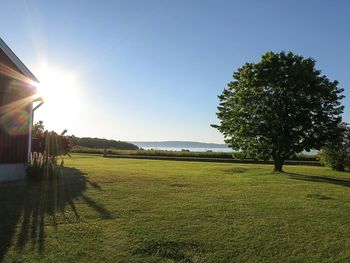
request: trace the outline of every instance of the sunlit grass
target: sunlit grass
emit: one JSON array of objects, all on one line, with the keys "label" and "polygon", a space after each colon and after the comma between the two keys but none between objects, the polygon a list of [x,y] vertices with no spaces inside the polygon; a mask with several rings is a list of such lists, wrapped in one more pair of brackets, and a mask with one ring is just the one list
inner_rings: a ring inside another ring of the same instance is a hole
[{"label": "sunlit grass", "polygon": [[[56,186],[48,185],[49,192],[38,191],[35,185],[28,186],[23,182],[0,185],[0,202],[2,209],[0,213],[0,250],[5,262],[183,262],[346,262],[350,257],[350,202],[350,178],[348,173],[334,172],[322,167],[286,166],[284,174],[272,174],[272,165],[227,164],[103,158],[97,155],[80,154],[66,160],[66,174]],[[60,197],[43,205],[42,201],[53,199],[52,189],[60,190]],[[41,227],[34,219],[44,216]],[[22,220],[27,210],[27,221]]]}]

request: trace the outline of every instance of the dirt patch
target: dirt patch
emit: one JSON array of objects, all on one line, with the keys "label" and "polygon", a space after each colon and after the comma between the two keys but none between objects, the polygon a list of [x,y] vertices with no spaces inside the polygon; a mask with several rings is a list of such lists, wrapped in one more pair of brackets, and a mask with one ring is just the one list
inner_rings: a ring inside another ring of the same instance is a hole
[{"label": "dirt patch", "polygon": [[193,256],[199,253],[199,248],[197,244],[192,242],[172,241],[145,241],[147,242],[140,243],[137,248],[132,251],[134,255],[147,256],[156,256],[168,261],[195,262]]},{"label": "dirt patch", "polygon": [[306,197],[308,198],[322,200],[329,200],[333,199],[333,198],[317,193],[313,193],[311,194],[307,194]]},{"label": "dirt patch", "polygon": [[229,168],[228,170],[227,168],[220,170],[226,173],[227,174],[236,174],[245,173],[249,170],[253,170],[254,169],[255,171],[255,168],[251,168],[249,169],[241,167],[232,167],[234,168]]},{"label": "dirt patch", "polygon": [[172,184],[169,186],[179,188],[192,188],[195,186],[191,184]]},{"label": "dirt patch", "polygon": [[244,168],[235,168],[231,169],[231,172],[234,173],[244,173],[248,171],[248,169]]}]

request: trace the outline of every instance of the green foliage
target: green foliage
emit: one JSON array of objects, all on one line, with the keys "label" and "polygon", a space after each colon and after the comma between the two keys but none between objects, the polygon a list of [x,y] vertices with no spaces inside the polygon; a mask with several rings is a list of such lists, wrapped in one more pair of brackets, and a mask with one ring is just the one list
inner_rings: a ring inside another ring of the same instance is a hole
[{"label": "green foliage", "polygon": [[45,130],[43,121],[39,121],[33,125],[32,134],[33,132],[32,152],[42,153],[46,156],[51,157],[55,157],[65,155],[70,151],[71,147],[71,136],[65,136],[68,130],[64,130],[61,134],[57,134],[57,133],[53,131],[49,131]]},{"label": "green foliage", "polygon": [[99,149],[110,149],[131,150],[137,150],[140,148],[139,147],[133,144],[127,142],[111,140],[97,138],[93,138],[87,137],[80,138],[73,136],[71,139],[72,144],[76,146],[80,146],[85,147]]},{"label": "green foliage", "polygon": [[29,157],[29,160],[27,164],[27,177],[32,178],[38,179],[46,177],[51,177],[56,174],[57,175],[58,166],[58,162],[57,158],[62,157],[60,164],[63,165],[63,156],[68,155],[71,148],[70,136],[65,136],[67,130],[64,130],[60,135],[53,131],[49,132],[50,131],[45,130],[43,121],[39,121],[33,125],[32,151]]},{"label": "green foliage", "polygon": [[321,71],[315,68],[315,60],[290,53],[283,52],[279,53],[267,52],[258,63],[247,63],[233,73],[233,79],[219,97],[220,101],[217,114],[220,124],[212,125],[225,135],[225,140],[234,150],[243,152],[252,157],[265,160],[272,158],[275,164],[275,171],[282,171],[283,161],[305,150],[320,149],[325,143],[339,134],[338,125],[341,121],[341,114],[343,110],[340,100],[345,96],[341,95],[344,89],[338,88],[338,81],[330,81],[326,76],[321,75]]},{"label": "green foliage", "polygon": [[344,171],[345,167],[350,165],[350,128],[344,124],[340,126],[343,130],[342,135],[327,144],[322,149],[320,153],[320,163],[325,166],[332,168],[333,170]]},{"label": "green foliage", "polygon": [[238,152],[233,152],[232,155],[233,158],[238,160],[242,160],[249,159],[258,160],[258,158],[254,155],[247,151],[236,151]]},{"label": "green foliage", "polygon": [[[45,153],[39,153],[35,152],[30,154],[29,160],[27,164],[26,171],[28,178],[32,179],[36,179],[49,178],[55,175],[57,176],[59,174],[58,172],[60,168],[57,161],[57,157],[53,155],[49,155],[44,152]],[[63,165],[63,160],[62,158],[61,165],[62,167]]]},{"label": "green foliage", "polygon": [[289,158],[291,160],[308,161],[319,161],[319,154],[307,154],[299,153],[301,154],[297,154]]},{"label": "green foliage", "polygon": [[43,121],[40,121],[36,122],[33,126],[32,131],[32,135],[35,136],[40,136],[40,134],[44,133],[45,130]]},{"label": "green foliage", "polygon": [[342,146],[338,144],[339,145],[329,145],[323,148],[321,152],[320,153],[320,163],[325,166],[332,168],[333,170],[344,171],[345,167],[346,166],[344,165],[349,163],[349,157],[347,152]]}]

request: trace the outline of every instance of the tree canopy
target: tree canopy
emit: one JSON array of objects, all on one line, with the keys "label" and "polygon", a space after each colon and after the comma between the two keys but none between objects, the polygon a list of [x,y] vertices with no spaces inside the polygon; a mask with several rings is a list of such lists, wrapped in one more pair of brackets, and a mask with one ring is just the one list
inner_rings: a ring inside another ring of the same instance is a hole
[{"label": "tree canopy", "polygon": [[296,55],[291,52],[267,52],[258,63],[247,63],[233,73],[233,81],[229,82],[227,86],[219,97],[220,101],[217,114],[220,124],[212,126],[217,128],[224,136],[226,141],[234,150],[247,152],[252,157],[262,159],[274,159],[275,171],[282,171],[284,160],[305,150],[320,149],[326,142],[339,135],[340,130],[338,125],[341,124],[343,108],[340,101],[344,96],[342,95],[343,89],[338,87],[338,82],[330,80],[315,67],[316,63],[314,59]]}]

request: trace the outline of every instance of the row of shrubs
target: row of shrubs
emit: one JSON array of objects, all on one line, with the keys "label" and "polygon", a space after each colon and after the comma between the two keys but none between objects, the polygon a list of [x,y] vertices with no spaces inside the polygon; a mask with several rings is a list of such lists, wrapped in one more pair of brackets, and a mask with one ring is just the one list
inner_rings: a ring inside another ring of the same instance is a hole
[{"label": "row of shrubs", "polygon": [[[315,161],[319,161],[319,155],[317,154],[305,154],[301,153],[291,157],[289,160],[300,161],[310,161],[314,162]],[[253,158],[252,158],[244,152],[232,152],[234,153],[229,153],[232,155],[233,159],[242,160],[251,159],[255,159]]]},{"label": "row of shrubs", "polygon": [[[152,149],[154,150],[126,150],[112,149],[108,149],[107,152],[108,154],[121,155],[129,155],[152,156],[162,156],[185,157],[192,157],[215,158],[222,158],[242,160],[247,159],[251,159],[244,156],[239,153],[225,152],[202,152],[180,151],[158,150]],[[76,153],[83,153],[100,154],[104,154],[104,149],[91,148],[87,147],[79,146],[74,146],[71,150],[71,152]],[[318,154],[300,154],[295,156],[290,160],[303,161],[318,161]]]},{"label": "row of shrubs", "polygon": [[[181,151],[159,150],[151,149],[153,150],[145,150],[141,149],[137,150],[127,150],[111,149],[107,149],[107,154],[124,155],[130,155],[153,156],[164,156],[187,157],[195,157],[218,158],[232,158],[232,153],[226,152],[201,152]],[[90,153],[103,154],[105,149],[100,149],[78,146],[74,146],[70,152],[77,153]]]}]

